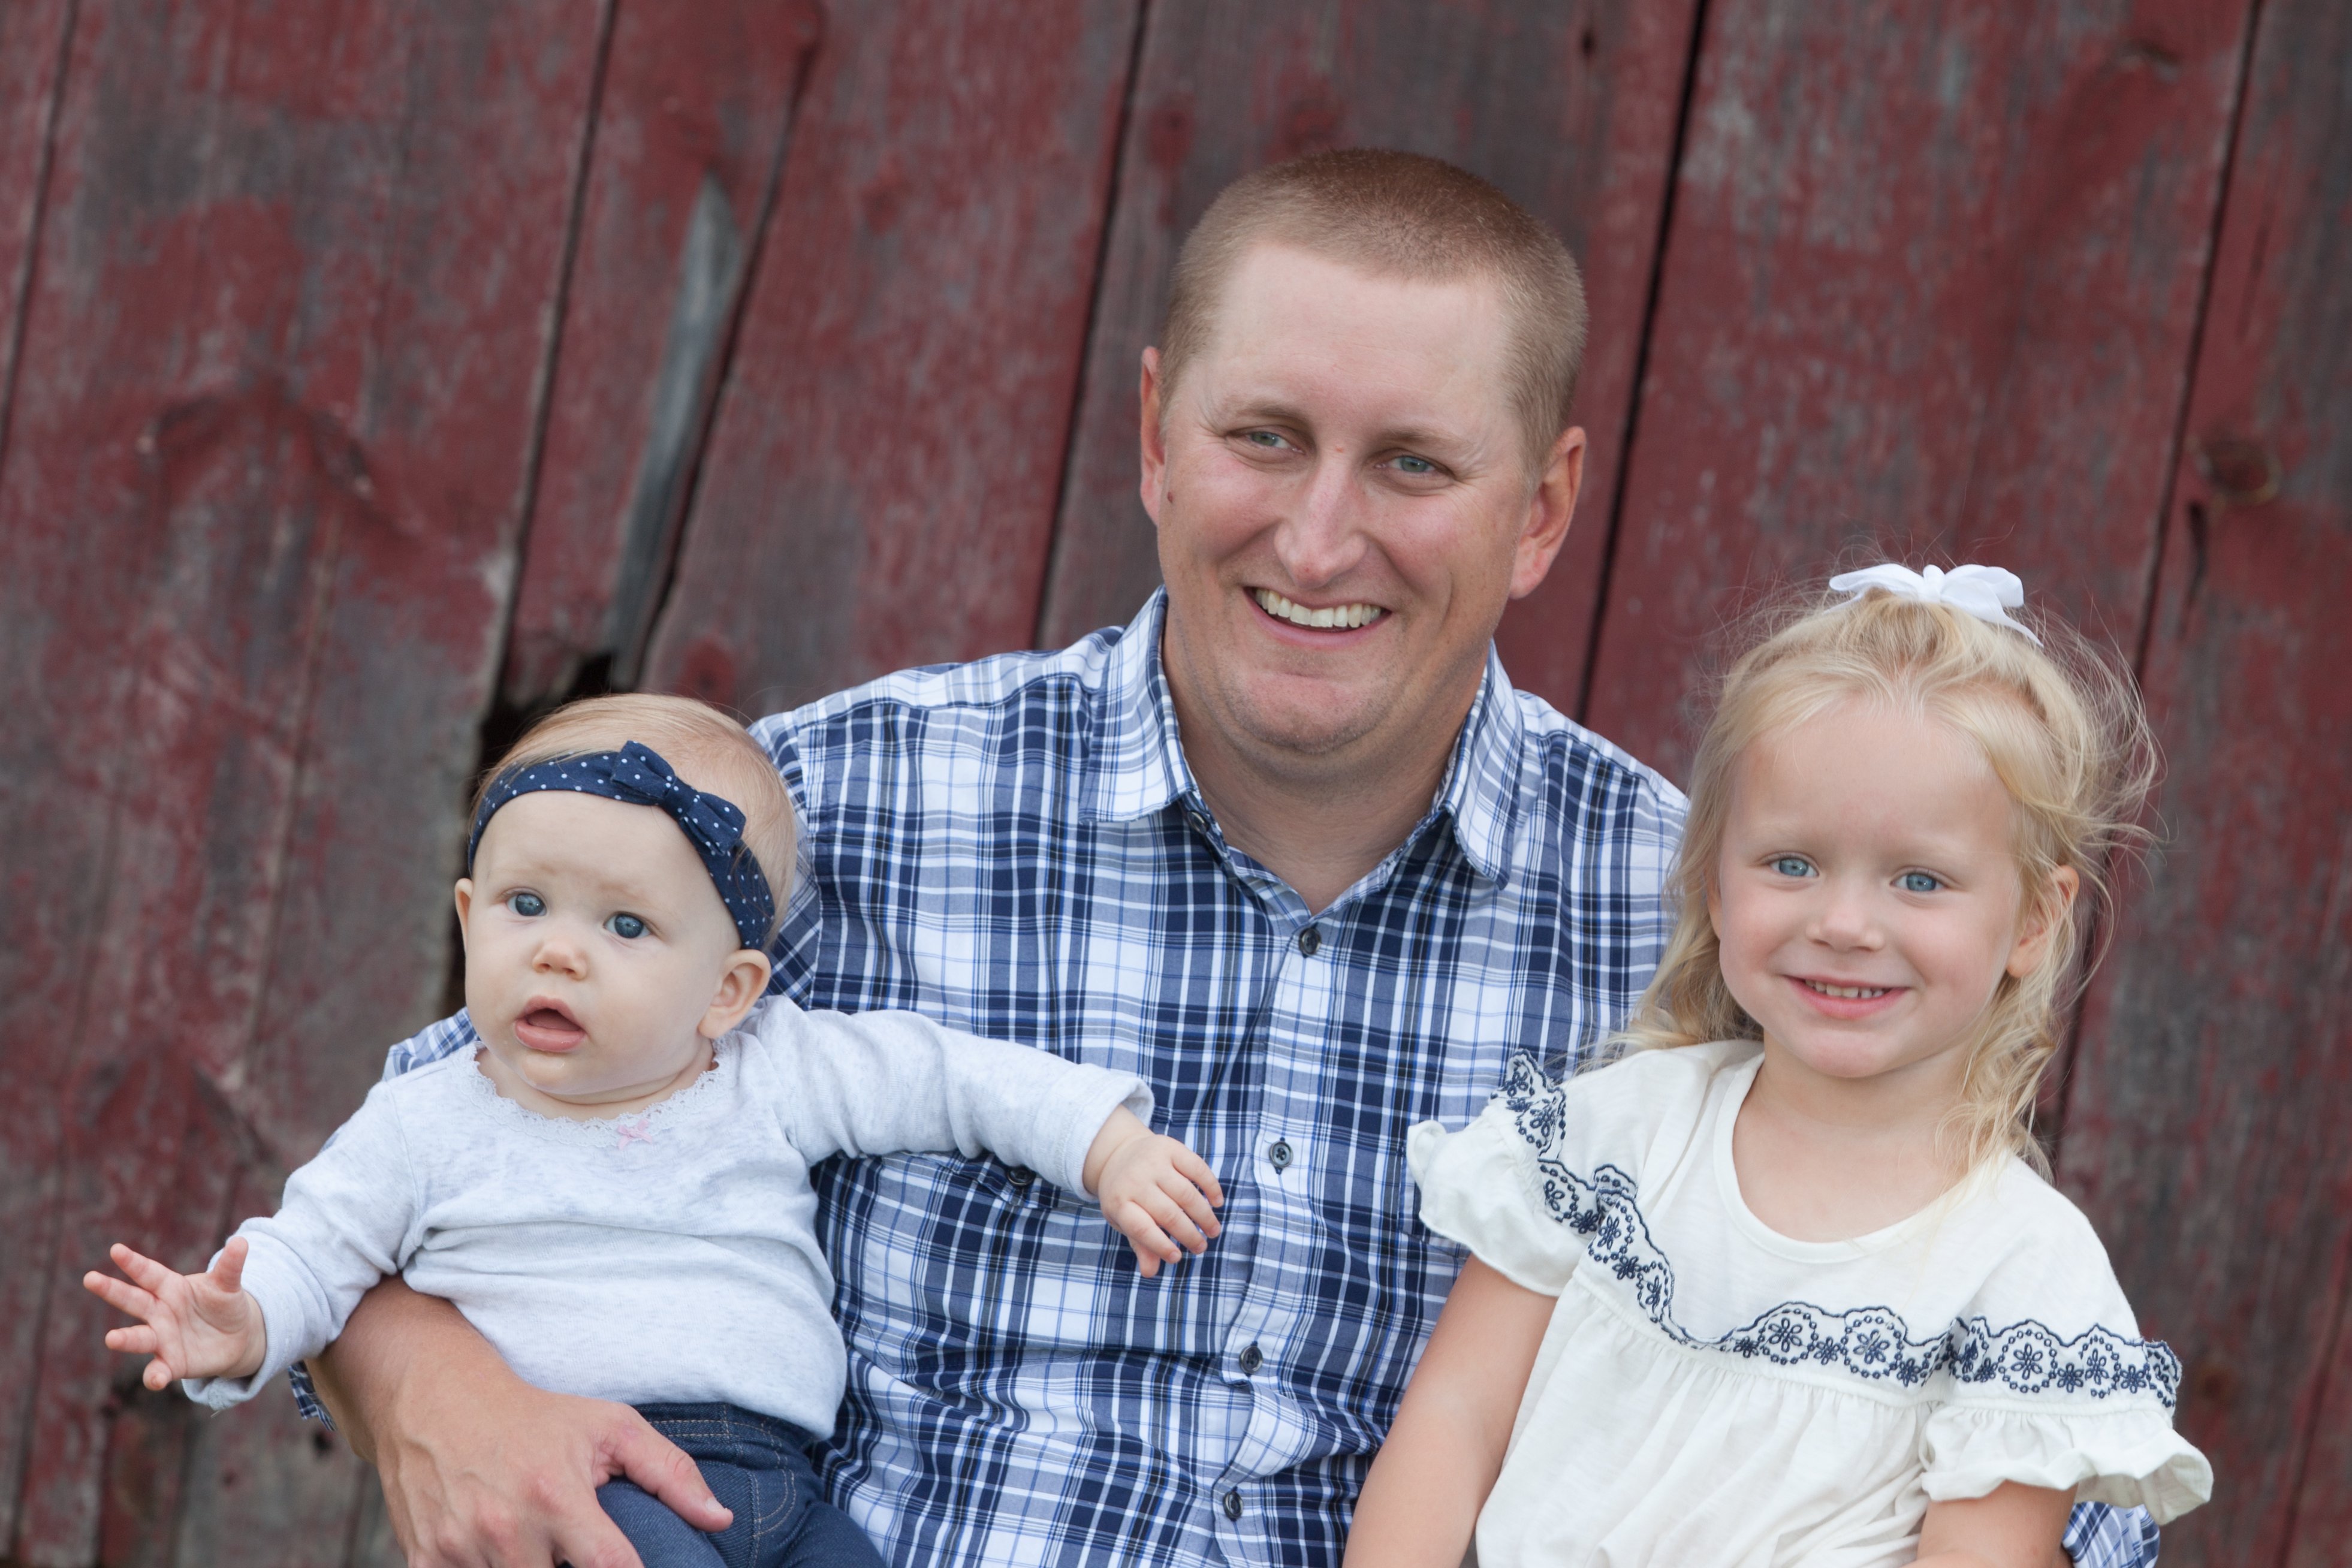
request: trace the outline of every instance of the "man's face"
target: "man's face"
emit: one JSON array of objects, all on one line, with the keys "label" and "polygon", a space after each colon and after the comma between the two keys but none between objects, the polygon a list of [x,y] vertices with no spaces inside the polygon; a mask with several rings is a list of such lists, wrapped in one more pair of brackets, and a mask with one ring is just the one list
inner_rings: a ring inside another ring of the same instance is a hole
[{"label": "man's face", "polygon": [[1266,244],[1245,255],[1226,284],[1213,335],[1161,403],[1156,355],[1145,356],[1142,498],[1156,524],[1170,605],[1165,654],[1180,702],[1251,763],[1279,773],[1321,773],[1392,755],[1416,766],[1431,746],[1449,744],[1477,689],[1486,647],[1507,602],[1538,584],[1563,539],[1581,471],[1582,432],[1570,430],[1534,472],[1509,399],[1507,317],[1500,289],[1486,279],[1431,283],[1370,276],[1307,252]]}]

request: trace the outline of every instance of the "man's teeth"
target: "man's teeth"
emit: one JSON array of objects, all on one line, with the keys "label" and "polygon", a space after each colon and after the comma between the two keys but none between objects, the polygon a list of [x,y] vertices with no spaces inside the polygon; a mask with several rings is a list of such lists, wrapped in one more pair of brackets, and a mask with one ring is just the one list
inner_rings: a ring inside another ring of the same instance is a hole
[{"label": "man's teeth", "polygon": [[1808,980],[1806,984],[1816,993],[1828,997],[1842,999],[1872,999],[1885,994],[1890,988],[1832,985]]},{"label": "man's teeth", "polygon": [[1382,607],[1365,604],[1354,604],[1319,608],[1302,606],[1270,590],[1254,590],[1255,598],[1268,614],[1302,627],[1327,629],[1351,629],[1370,624],[1386,613]]}]

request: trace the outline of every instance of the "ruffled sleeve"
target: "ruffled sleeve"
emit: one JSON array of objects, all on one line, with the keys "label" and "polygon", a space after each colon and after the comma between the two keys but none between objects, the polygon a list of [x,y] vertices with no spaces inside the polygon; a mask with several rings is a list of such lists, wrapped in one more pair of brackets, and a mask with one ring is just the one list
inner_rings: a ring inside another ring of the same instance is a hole
[{"label": "ruffled sleeve", "polygon": [[1564,1289],[1608,1205],[1629,1192],[1651,1150],[1685,1142],[1696,1122],[1709,1077],[1724,1064],[1725,1053],[1713,1047],[1645,1053],[1560,1082],[1551,1081],[1526,1057],[1511,1060],[1501,1090],[1477,1118],[1456,1133],[1432,1121],[1408,1132],[1408,1161],[1422,1191],[1421,1218],[1432,1230],[1466,1247],[1480,1259],[1528,1289],[1556,1296]]},{"label": "ruffled sleeve", "polygon": [[2042,1412],[1952,1403],[1933,1413],[1923,1432],[1926,1492],[1935,1501],[1986,1497],[2006,1480],[2075,1492],[2078,1500],[2145,1508],[2162,1525],[2210,1500],[2213,1475],[2205,1456],[2173,1431],[2168,1409],[2152,1400],[2103,1411],[2071,1406]]},{"label": "ruffled sleeve", "polygon": [[1421,1217],[1430,1229],[1469,1248],[1480,1259],[1526,1289],[1555,1297],[1564,1289],[1582,1250],[1582,1239],[1575,1231],[1557,1223],[1538,1206],[1533,1193],[1527,1150],[1499,1099],[1463,1131],[1450,1134],[1436,1121],[1417,1124],[1408,1133],[1408,1161],[1422,1191]]},{"label": "ruffled sleeve", "polygon": [[1922,1432],[1925,1490],[1935,1500],[1984,1497],[2006,1480],[2075,1492],[2080,1500],[2144,1509],[2165,1524],[2210,1498],[2213,1473],[2204,1456],[2174,1431],[2172,1418],[2182,1372],[2178,1359],[2161,1341],[2144,1338],[2095,1230],[2078,1208],[2021,1164],[2012,1161],[1983,1217],[1998,1225],[1978,1248],[1986,1274],[1954,1328],[1951,1395],[1931,1415]]}]

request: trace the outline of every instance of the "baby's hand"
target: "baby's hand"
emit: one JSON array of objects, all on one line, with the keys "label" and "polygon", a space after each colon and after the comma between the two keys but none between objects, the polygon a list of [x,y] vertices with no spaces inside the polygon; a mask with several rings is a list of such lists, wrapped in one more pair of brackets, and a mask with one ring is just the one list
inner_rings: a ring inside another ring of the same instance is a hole
[{"label": "baby's hand", "polygon": [[1177,1139],[1153,1134],[1142,1121],[1123,1107],[1113,1111],[1089,1148],[1082,1173],[1088,1191],[1098,1197],[1106,1219],[1128,1237],[1145,1278],[1155,1278],[1162,1262],[1173,1264],[1187,1251],[1199,1255],[1222,1229],[1212,1210],[1223,1203],[1222,1188],[1205,1162]]},{"label": "baby's hand", "polygon": [[131,1283],[93,1270],[85,1275],[84,1286],[112,1306],[142,1321],[140,1326],[110,1330],[104,1338],[110,1350],[153,1355],[142,1375],[146,1387],[162,1392],[176,1378],[246,1377],[259,1370],[267,1351],[266,1325],[257,1301],[240,1288],[248,1243],[233,1237],[214,1267],[204,1275],[182,1275],[117,1243],[110,1255]]}]

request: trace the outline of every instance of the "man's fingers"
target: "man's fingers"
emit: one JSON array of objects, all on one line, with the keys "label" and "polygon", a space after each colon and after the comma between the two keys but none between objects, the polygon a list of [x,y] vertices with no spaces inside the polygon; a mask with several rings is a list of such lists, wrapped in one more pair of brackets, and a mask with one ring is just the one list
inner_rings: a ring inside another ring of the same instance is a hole
[{"label": "man's fingers", "polygon": [[553,1538],[554,1562],[574,1568],[644,1568],[636,1551],[600,1507],[588,1515],[556,1521]]},{"label": "man's fingers", "polygon": [[85,1274],[83,1283],[86,1289],[117,1310],[142,1320],[152,1318],[157,1303],[152,1294],[125,1281],[93,1270]]},{"label": "man's fingers", "polygon": [[633,1412],[627,1412],[627,1419],[607,1443],[607,1455],[617,1475],[623,1475],[671,1509],[693,1527],[703,1531],[723,1530],[734,1517],[712,1494],[694,1460]]}]

